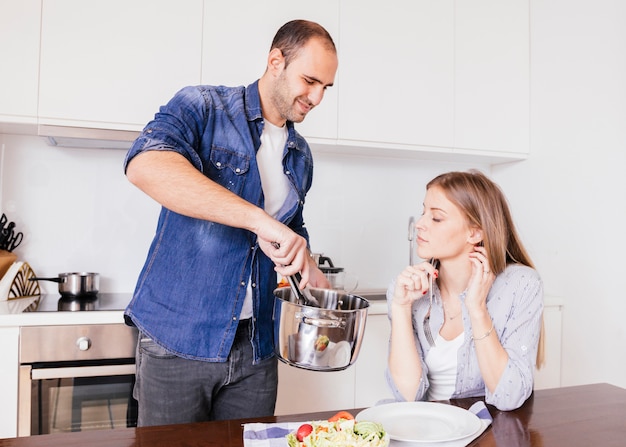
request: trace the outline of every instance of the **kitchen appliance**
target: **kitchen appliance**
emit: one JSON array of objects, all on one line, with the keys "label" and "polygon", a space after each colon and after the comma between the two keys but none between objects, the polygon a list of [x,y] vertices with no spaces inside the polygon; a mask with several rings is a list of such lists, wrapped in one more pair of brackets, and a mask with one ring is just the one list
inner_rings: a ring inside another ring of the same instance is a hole
[{"label": "kitchen appliance", "polygon": [[356,361],[361,345],[369,306],[369,302],[364,298],[336,290],[311,288],[309,290],[319,303],[321,307],[314,307],[301,304],[297,295],[289,288],[283,287],[275,290],[274,313],[273,317],[275,353],[281,361],[293,366],[305,369],[319,371],[336,371],[345,369]]},{"label": "kitchen appliance", "polygon": [[[132,395],[135,377],[135,351],[138,333],[137,329],[121,323],[107,324],[79,324],[24,326],[20,328],[18,398],[18,436],[134,426],[137,420],[137,404]],[[121,312],[129,302],[132,294],[102,293],[91,297],[69,297],[50,294],[42,295],[24,312],[94,311],[101,312],[111,311]],[[31,298],[22,298],[14,301],[27,301]]]},{"label": "kitchen appliance", "polygon": [[132,396],[135,377],[134,357],[137,338],[137,329],[121,324],[41,326],[25,326],[20,329],[18,405],[18,436],[24,436],[96,429],[136,426],[137,414],[137,405]]},{"label": "kitchen appliance", "polygon": [[318,266],[328,280],[332,289],[350,292],[354,291],[358,286],[358,278],[354,275],[347,275],[344,268],[335,266],[330,257],[320,255],[318,259]]}]

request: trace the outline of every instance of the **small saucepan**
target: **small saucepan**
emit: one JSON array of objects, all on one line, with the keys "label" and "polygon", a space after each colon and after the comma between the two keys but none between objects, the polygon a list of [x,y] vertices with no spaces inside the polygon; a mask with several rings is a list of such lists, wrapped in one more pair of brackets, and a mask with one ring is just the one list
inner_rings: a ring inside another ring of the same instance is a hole
[{"label": "small saucepan", "polygon": [[91,297],[97,295],[99,291],[99,273],[81,272],[71,272],[69,273],[60,273],[56,278],[39,278],[33,277],[28,279],[32,281],[42,280],[47,281],[51,281],[59,283],[59,293],[65,297]]}]

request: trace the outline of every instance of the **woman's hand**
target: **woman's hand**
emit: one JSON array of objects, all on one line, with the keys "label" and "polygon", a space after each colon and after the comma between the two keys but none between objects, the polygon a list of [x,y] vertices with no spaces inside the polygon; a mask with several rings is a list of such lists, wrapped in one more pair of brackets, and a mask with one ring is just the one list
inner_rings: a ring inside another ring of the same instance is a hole
[{"label": "woman's hand", "polygon": [[430,286],[429,275],[438,276],[438,271],[428,262],[423,262],[416,265],[406,267],[398,276],[396,280],[393,298],[393,303],[403,306],[411,305],[413,302],[422,297],[428,292]]},{"label": "woman's hand", "polygon": [[483,312],[487,312],[486,302],[487,296],[496,276],[491,270],[487,256],[486,249],[481,246],[476,246],[473,252],[469,254],[470,260],[472,264],[472,273],[469,281],[465,303],[470,313]]}]

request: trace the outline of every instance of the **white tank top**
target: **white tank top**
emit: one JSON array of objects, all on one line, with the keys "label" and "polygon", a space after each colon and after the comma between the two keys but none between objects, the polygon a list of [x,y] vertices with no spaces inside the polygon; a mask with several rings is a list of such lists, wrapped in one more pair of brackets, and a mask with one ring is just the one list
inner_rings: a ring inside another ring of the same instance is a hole
[{"label": "white tank top", "polygon": [[463,331],[460,335],[451,340],[446,340],[439,334],[435,342],[435,346],[431,347],[425,360],[428,370],[428,377],[430,386],[427,392],[427,400],[433,401],[438,400],[446,400],[450,398],[455,390],[456,384],[458,356],[458,349],[463,345],[465,335]]},{"label": "white tank top", "polygon": [[[261,144],[256,156],[264,197],[264,209],[271,217],[276,217],[286,199],[289,192],[289,186],[288,179],[284,172],[282,160],[288,133],[286,126],[278,127],[265,120],[263,131],[260,138]],[[252,317],[253,313],[251,280],[249,279],[245,298],[240,318],[243,319]]]}]

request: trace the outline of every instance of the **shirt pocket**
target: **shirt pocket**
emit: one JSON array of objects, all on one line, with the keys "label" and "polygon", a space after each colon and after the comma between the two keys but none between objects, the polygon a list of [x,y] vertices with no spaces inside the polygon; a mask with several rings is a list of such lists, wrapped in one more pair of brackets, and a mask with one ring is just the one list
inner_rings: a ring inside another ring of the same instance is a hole
[{"label": "shirt pocket", "polygon": [[229,149],[214,146],[211,151],[208,169],[209,172],[205,173],[208,177],[230,191],[239,195],[243,188],[246,176],[250,168],[250,160],[249,156]]}]

